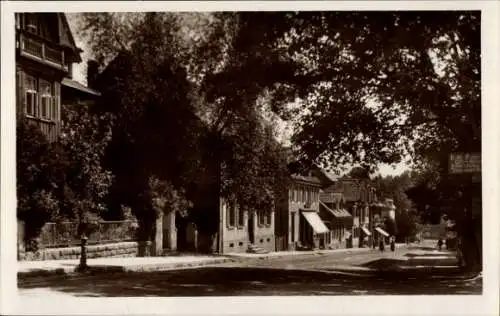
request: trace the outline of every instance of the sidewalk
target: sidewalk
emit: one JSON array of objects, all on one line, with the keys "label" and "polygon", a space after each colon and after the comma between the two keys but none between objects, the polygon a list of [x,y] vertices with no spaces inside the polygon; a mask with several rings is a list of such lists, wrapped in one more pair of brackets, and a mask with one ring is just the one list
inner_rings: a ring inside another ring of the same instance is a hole
[{"label": "sidewalk", "polygon": [[[362,248],[351,248],[329,249],[316,250],[300,251],[284,251],[265,253],[261,254],[251,253],[229,253],[224,256],[233,258],[250,259],[262,259],[279,258],[291,256],[314,255],[319,255],[339,253],[343,253],[347,254],[356,253],[367,251],[373,251],[373,249],[369,247]],[[402,243],[400,244],[396,244],[396,248],[403,248],[408,245]]]},{"label": "sidewalk", "polygon": [[[196,256],[144,257],[114,258],[104,258],[88,259],[87,263],[89,267],[89,272],[134,272],[157,271],[199,267],[213,264],[217,264],[234,261],[233,259],[219,256]],[[58,260],[36,261],[18,261],[18,277],[32,277],[75,273],[79,263],[79,258],[72,260]]]}]

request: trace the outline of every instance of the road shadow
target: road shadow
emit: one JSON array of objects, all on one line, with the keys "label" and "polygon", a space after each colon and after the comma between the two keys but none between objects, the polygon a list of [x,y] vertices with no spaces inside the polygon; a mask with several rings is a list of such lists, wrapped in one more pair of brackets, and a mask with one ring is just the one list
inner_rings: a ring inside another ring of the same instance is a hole
[{"label": "road shadow", "polygon": [[483,280],[475,280],[475,283],[467,284],[459,280],[448,280],[446,284],[439,280],[431,280],[423,281],[419,278],[409,279],[401,274],[398,278],[394,273],[391,278],[382,273],[361,277],[343,276],[315,271],[296,271],[261,268],[242,268],[210,267],[197,269],[156,272],[112,272],[100,275],[96,274],[69,275],[48,279],[40,278],[36,280],[21,280],[18,284],[19,289],[47,288],[75,296],[94,297],[130,297],[215,296],[234,296],[243,295],[247,296],[292,295],[389,295],[452,294],[459,290],[467,294],[480,294],[482,285],[477,283]]},{"label": "road shadow", "polygon": [[373,260],[362,264],[360,265],[366,267],[373,269],[380,270],[394,269],[398,268],[398,266],[406,264],[406,260],[390,258],[382,258],[380,259]]},{"label": "road shadow", "polygon": [[436,256],[445,257],[443,256],[450,257],[456,257],[456,254],[453,252],[438,252],[434,253],[425,253],[421,254],[413,253],[407,253],[403,256],[412,258],[415,257],[438,257]]}]

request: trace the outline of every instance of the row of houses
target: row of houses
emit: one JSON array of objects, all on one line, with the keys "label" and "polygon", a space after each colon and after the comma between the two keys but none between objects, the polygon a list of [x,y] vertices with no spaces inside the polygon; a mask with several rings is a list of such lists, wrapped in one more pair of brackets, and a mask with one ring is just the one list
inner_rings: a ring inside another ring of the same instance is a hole
[{"label": "row of houses", "polygon": [[[365,180],[350,178],[334,179],[320,168],[315,167],[304,174],[291,174],[289,186],[282,203],[275,206],[274,210],[246,210],[221,198],[219,205],[219,237],[215,250],[220,253],[285,251],[289,250],[361,247],[373,245],[378,239],[387,237],[388,233],[383,230],[383,217],[394,217],[394,205],[389,201],[380,202],[373,187]],[[72,65],[81,62],[81,50],[76,45],[65,14],[61,13],[18,13],[16,17],[16,70],[17,114],[40,127],[51,142],[59,137],[62,121],[61,104],[74,105],[83,102],[95,102],[101,93],[72,79]],[[173,213],[159,219],[157,231],[161,233],[155,240],[157,247],[166,251],[197,250],[199,242],[196,227],[191,223],[184,223],[181,228]],[[98,75],[95,63],[88,62],[88,81],[92,88]]]},{"label": "row of houses", "polygon": [[[240,216],[244,219],[235,226],[232,221],[221,221],[221,231],[223,244],[220,249],[222,253],[241,252],[254,252],[345,248],[374,246],[382,239],[386,241],[390,234],[385,230],[384,223],[386,218],[395,218],[395,208],[392,200],[388,199],[382,203],[378,201],[373,187],[365,180],[345,177],[338,179],[333,179],[323,170],[318,167],[305,174],[290,174],[291,182],[287,192],[288,198],[285,205],[278,206],[270,212],[250,212],[238,210],[222,203],[220,211],[223,219],[234,218]],[[265,214],[271,214],[268,219]]]}]

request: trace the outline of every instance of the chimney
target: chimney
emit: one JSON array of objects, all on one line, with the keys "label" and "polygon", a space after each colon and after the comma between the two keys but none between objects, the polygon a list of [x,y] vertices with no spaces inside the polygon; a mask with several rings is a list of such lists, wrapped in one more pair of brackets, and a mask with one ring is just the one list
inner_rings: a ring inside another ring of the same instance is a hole
[{"label": "chimney", "polygon": [[99,65],[97,61],[93,60],[88,60],[87,65],[87,84],[89,88],[96,89],[95,84],[99,70]]}]

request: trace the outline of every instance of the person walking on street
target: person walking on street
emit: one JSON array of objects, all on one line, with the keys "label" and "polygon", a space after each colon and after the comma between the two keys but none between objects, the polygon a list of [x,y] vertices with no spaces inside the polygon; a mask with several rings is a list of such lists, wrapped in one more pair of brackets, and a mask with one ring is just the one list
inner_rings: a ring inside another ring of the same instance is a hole
[{"label": "person walking on street", "polygon": [[442,250],[443,242],[441,238],[439,238],[438,243],[438,248],[440,252]]}]

